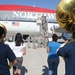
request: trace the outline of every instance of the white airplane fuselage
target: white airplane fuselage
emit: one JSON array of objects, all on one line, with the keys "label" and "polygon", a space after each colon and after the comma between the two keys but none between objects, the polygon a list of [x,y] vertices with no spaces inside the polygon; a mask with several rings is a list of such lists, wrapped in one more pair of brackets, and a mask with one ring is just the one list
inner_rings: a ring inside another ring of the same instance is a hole
[{"label": "white airplane fuselage", "polygon": [[[7,29],[7,33],[9,34],[13,33],[11,34],[15,34],[19,32],[23,34],[28,34],[26,35],[31,34],[36,34],[37,35],[41,33],[41,25],[37,25],[37,22],[19,22],[19,24],[18,25],[14,25],[13,26],[12,21],[0,21],[0,23],[5,25]],[[59,27],[60,26],[56,23],[48,23],[47,27],[48,25],[48,33],[52,34],[51,33],[53,32],[49,29],[51,29],[51,26],[52,28],[54,24],[55,25],[55,29],[58,29]]]},{"label": "white airplane fuselage", "polygon": [[[0,5],[0,23],[4,24],[5,25],[7,29],[7,33],[10,34],[14,34],[20,32],[20,33],[29,35],[30,34],[37,34],[37,35],[41,33],[41,19],[39,19],[43,16],[46,16],[46,19],[48,23],[47,25],[48,27],[48,32],[51,33],[53,32],[50,30],[53,25],[55,25],[55,28],[59,28],[59,26],[56,20],[56,15],[55,10],[53,10],[42,8],[34,7],[30,6],[26,6],[12,5]],[[39,25],[38,23],[39,20]]]}]

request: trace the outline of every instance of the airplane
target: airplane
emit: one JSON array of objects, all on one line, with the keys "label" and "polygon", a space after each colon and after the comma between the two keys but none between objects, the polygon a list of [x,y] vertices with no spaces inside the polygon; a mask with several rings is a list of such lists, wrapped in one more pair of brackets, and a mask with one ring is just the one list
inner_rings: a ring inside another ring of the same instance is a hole
[{"label": "airplane", "polygon": [[22,33],[24,35],[36,35],[40,34],[41,30],[41,18],[42,16],[46,16],[46,18],[48,25],[47,23],[48,29],[48,33],[52,34],[52,31],[50,30],[54,25],[56,30],[58,28],[60,27],[56,20],[56,11],[54,10],[49,9],[45,8],[38,7],[34,6],[30,6],[16,5],[12,5],[8,4],[4,5],[6,4],[2,5],[4,4],[0,5],[0,23],[4,24],[6,26],[7,30],[7,34],[8,34],[12,35],[13,33],[13,35],[18,32]]}]

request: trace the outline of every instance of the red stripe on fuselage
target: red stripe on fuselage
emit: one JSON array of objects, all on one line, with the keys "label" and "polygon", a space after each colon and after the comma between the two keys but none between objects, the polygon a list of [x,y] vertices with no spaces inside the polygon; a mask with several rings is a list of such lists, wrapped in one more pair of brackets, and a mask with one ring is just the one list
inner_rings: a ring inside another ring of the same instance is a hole
[{"label": "red stripe on fuselage", "polygon": [[33,12],[39,12],[52,13],[56,13],[56,11],[54,10],[43,8],[30,6],[26,6],[16,5],[0,5],[0,10],[7,11],[20,11]]}]

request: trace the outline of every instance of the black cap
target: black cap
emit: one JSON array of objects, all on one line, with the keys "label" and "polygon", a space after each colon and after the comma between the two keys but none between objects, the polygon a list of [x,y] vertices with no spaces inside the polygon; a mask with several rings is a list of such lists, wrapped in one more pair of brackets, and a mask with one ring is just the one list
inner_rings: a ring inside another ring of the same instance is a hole
[{"label": "black cap", "polygon": [[65,40],[70,40],[70,37],[67,32],[63,32],[62,34],[62,38]]}]

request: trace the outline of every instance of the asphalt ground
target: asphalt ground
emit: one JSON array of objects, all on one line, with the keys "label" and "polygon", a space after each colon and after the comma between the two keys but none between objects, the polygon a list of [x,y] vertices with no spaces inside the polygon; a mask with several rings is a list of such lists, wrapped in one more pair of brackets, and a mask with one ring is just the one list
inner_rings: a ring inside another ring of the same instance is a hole
[{"label": "asphalt ground", "polygon": [[[20,75],[48,75],[48,71],[47,58],[46,48],[40,47],[42,48],[38,48],[34,49],[32,48],[27,48],[26,53],[27,54],[23,56],[23,61],[22,67],[21,71],[22,69],[22,74]],[[58,75],[64,75],[65,71],[65,66],[64,61],[60,56],[60,62],[58,68]],[[11,75],[13,75],[12,72],[12,68],[10,69]]]}]

